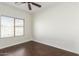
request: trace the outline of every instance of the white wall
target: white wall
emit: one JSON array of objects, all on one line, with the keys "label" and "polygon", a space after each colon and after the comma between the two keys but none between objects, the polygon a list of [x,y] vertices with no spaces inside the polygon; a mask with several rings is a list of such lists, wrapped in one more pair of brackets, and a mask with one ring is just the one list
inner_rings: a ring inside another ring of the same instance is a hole
[{"label": "white wall", "polygon": [[33,32],[34,40],[38,42],[39,42],[53,46],[63,49],[67,50],[72,52],[79,53],[79,3],[58,3],[56,6],[52,7],[41,12],[35,14],[34,17],[33,21],[33,25],[34,29],[33,27]]},{"label": "white wall", "polygon": [[10,46],[15,45],[17,44],[26,42],[31,40],[31,15],[28,13],[24,11],[18,9],[14,7],[4,4],[0,3],[0,15],[4,15],[13,17],[25,19],[25,35],[23,36],[18,37],[6,38],[0,39],[0,49]]}]

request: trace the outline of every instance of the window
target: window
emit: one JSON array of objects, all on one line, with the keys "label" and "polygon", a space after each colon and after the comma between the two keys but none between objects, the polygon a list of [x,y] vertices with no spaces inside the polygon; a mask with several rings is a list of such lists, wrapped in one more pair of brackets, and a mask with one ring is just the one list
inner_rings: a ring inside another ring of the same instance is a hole
[{"label": "window", "polygon": [[1,21],[0,19],[1,25],[0,26],[1,30],[0,28],[1,31],[0,36],[1,38],[8,37],[21,36],[25,33],[23,32],[24,30],[24,20],[22,19],[18,19],[10,17],[5,16],[1,16]]},{"label": "window", "polygon": [[21,19],[15,19],[15,36],[23,35],[23,29],[24,25],[23,24],[23,20]]}]

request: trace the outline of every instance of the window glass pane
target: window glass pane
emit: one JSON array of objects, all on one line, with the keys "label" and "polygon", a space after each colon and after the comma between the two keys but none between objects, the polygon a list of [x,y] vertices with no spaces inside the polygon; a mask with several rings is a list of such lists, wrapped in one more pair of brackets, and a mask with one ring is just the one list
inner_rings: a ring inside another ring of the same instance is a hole
[{"label": "window glass pane", "polygon": [[14,18],[9,17],[1,16],[1,26],[14,26]]},{"label": "window glass pane", "polygon": [[10,26],[3,26],[5,27],[1,26],[1,38],[8,37],[13,37],[14,35],[14,28]]},{"label": "window glass pane", "polygon": [[21,19],[15,19],[15,26],[23,26],[23,20]]},{"label": "window glass pane", "polygon": [[14,18],[3,16],[1,16],[1,38],[6,37],[10,37],[14,36]]},{"label": "window glass pane", "polygon": [[19,36],[24,34],[23,31],[23,27],[15,27],[15,36]]}]

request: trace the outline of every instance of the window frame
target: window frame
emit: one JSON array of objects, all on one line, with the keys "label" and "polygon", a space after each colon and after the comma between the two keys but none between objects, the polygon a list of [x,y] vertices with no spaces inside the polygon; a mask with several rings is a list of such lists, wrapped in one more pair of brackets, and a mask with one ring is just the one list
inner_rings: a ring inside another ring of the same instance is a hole
[{"label": "window frame", "polygon": [[[25,35],[25,19],[15,17],[9,16],[4,15],[0,15],[0,39],[5,38],[11,38],[23,36]],[[2,16],[5,17],[14,18],[14,35],[10,37],[1,37],[1,18]],[[22,25],[23,29],[23,35],[16,36],[15,33],[15,26],[16,28],[15,23],[15,19],[23,20],[23,27]]]}]

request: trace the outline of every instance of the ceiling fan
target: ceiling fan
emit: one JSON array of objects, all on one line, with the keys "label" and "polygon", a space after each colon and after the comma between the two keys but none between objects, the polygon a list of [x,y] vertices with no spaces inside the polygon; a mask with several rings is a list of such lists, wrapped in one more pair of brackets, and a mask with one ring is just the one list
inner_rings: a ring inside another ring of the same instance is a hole
[{"label": "ceiling fan", "polygon": [[26,4],[27,3],[28,5],[28,9],[31,10],[32,10],[32,6],[30,5],[32,5],[36,6],[40,8],[41,6],[41,5],[34,2],[19,2],[15,2],[15,4],[20,4],[18,5],[22,4]]}]

